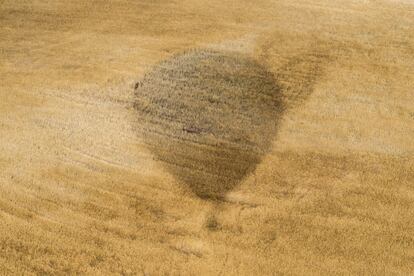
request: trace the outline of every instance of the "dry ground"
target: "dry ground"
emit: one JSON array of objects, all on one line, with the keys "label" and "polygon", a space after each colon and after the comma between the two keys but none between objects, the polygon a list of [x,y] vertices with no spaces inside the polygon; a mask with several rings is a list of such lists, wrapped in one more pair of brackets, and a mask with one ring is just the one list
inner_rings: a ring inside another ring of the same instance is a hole
[{"label": "dry ground", "polygon": [[[10,275],[33,274],[95,274],[156,275],[163,274],[288,275],[337,274],[414,275],[414,3],[410,1],[336,1],[320,0],[298,1],[146,0],[82,1],[0,0],[0,274]],[[160,163],[146,141],[136,134],[139,122],[134,104],[134,85],[154,66],[176,54],[194,48],[230,52],[252,58],[272,72],[286,95],[285,102],[290,106],[280,119],[269,149],[254,169],[226,192],[220,205],[200,198],[184,187],[180,179]]]}]

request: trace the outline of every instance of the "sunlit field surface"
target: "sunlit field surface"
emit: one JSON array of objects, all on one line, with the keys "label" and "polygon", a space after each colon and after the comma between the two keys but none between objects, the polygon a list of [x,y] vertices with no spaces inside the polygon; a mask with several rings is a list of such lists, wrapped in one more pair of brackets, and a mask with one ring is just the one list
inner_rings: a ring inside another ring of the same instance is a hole
[{"label": "sunlit field surface", "polygon": [[0,0],[0,275],[49,274],[136,275],[410,275],[414,273],[414,6],[413,1],[315,1],[142,0],[84,1]]}]

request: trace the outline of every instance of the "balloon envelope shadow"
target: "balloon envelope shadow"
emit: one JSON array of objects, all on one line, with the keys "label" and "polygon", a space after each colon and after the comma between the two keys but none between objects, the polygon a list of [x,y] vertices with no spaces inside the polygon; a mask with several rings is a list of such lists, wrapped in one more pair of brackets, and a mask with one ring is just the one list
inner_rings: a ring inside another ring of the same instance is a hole
[{"label": "balloon envelope shadow", "polygon": [[252,58],[239,54],[208,50],[193,50],[173,57],[155,66],[136,87],[134,108],[138,117],[138,133],[159,162],[198,197],[216,200],[221,199],[228,192],[238,185],[242,179],[252,172],[265,154],[269,151],[284,109],[281,99],[281,90],[272,73]]}]

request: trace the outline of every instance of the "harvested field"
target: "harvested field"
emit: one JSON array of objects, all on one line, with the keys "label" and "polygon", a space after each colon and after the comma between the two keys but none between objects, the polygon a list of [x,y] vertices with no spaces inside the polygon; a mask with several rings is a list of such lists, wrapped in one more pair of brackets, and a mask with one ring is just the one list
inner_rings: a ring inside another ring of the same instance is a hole
[{"label": "harvested field", "polygon": [[156,1],[104,0],[82,1],[0,0],[0,275],[165,275],[410,275],[414,273],[414,27],[414,3],[408,0],[388,1],[225,1],[210,0]]}]

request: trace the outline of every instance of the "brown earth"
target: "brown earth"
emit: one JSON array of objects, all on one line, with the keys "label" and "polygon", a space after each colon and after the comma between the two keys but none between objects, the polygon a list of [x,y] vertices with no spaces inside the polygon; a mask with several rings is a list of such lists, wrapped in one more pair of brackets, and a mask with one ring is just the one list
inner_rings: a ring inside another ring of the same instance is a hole
[{"label": "brown earth", "polygon": [[151,1],[82,1],[0,0],[0,274],[101,274],[150,275],[167,274],[286,275],[341,274],[409,275],[414,273],[414,3],[410,1],[219,1],[215,0]]}]

